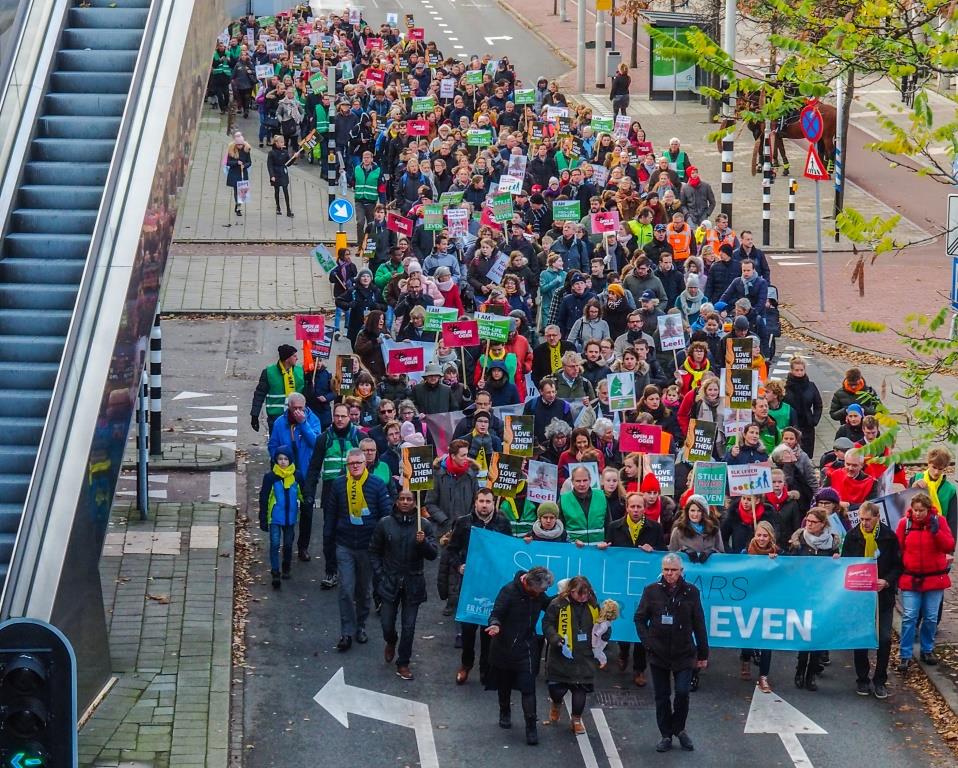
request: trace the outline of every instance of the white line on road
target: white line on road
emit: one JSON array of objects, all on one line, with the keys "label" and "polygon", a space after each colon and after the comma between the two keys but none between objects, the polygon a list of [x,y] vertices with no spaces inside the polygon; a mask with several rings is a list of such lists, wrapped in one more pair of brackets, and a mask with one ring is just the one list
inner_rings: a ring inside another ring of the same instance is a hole
[{"label": "white line on road", "polygon": [[230,424],[237,424],[238,416],[220,416],[218,417],[191,418],[191,420],[198,423],[207,423]]},{"label": "white line on road", "polygon": [[[154,489],[150,488],[148,491],[148,497],[152,499],[167,499],[167,490],[163,489]],[[135,489],[130,491],[117,491],[116,496],[132,496],[136,495]]]},{"label": "white line on road", "polygon": [[204,435],[219,437],[236,437],[238,433],[236,429],[223,429],[221,430],[193,431],[187,431],[183,434]]},{"label": "white line on road", "polygon": [[185,391],[178,394],[172,398],[175,402],[177,400],[188,399],[192,399],[212,396],[212,394],[187,391]]},{"label": "white line on road", "polygon": [[188,409],[197,410],[221,411],[226,412],[237,412],[239,406],[235,405],[217,405],[215,406],[188,406]]},{"label": "white line on road", "polygon": [[787,267],[800,266],[811,265],[816,262],[784,262],[778,266]]},{"label": "white line on road", "polygon": [[601,708],[591,708],[591,712],[602,744],[609,762],[610,768],[623,768],[623,764],[614,741],[603,711]]},{"label": "white line on road", "polygon": [[236,472],[211,472],[210,477],[209,500],[223,504],[236,505]]},{"label": "white line on road", "polygon": [[[588,734],[581,734],[576,736],[576,740],[586,768],[598,768],[598,762],[591,744]],[[567,694],[564,698],[564,702],[568,713],[571,718],[571,694]]]}]

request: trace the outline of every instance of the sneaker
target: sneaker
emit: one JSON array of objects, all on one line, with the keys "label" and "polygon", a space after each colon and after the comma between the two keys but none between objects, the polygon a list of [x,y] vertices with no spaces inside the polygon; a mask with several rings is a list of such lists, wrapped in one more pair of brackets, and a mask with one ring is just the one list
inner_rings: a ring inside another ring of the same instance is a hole
[{"label": "sneaker", "polygon": [[582,722],[581,717],[577,717],[573,716],[571,719],[570,730],[576,735],[586,735],[586,730],[584,725]]},{"label": "sneaker", "polygon": [[874,694],[877,699],[883,699],[888,698],[889,694],[887,689],[884,684],[876,683],[874,686]]},{"label": "sneaker", "polygon": [[680,743],[682,749],[686,751],[694,751],[694,745],[691,739],[685,731],[683,731],[676,735]]},{"label": "sneaker", "polygon": [[414,679],[414,676],[411,670],[408,666],[398,666],[396,672],[397,676],[406,681],[410,681]]},{"label": "sneaker", "polygon": [[856,686],[856,693],[861,696],[869,696],[871,693],[871,687],[869,681],[859,681]]},{"label": "sneaker", "polygon": [[657,743],[656,747],[656,751],[662,753],[666,752],[672,749],[672,737],[664,737]]},{"label": "sneaker", "polygon": [[910,665],[911,659],[902,659],[898,665],[897,670],[900,675],[906,675],[909,669]]},{"label": "sneaker", "polygon": [[561,712],[561,703],[551,702],[549,716],[549,722],[554,724],[558,722],[560,718]]},{"label": "sneaker", "polygon": [[930,666],[935,666],[938,664],[938,660],[936,656],[933,651],[929,652],[922,652],[920,655],[920,659],[923,664]]},{"label": "sneaker", "polygon": [[356,633],[356,642],[360,644],[366,644],[369,639],[365,628],[359,628]]},{"label": "sneaker", "polygon": [[320,582],[320,586],[322,590],[327,590],[335,588],[338,584],[338,577],[336,573],[332,574],[326,574],[324,578]]}]

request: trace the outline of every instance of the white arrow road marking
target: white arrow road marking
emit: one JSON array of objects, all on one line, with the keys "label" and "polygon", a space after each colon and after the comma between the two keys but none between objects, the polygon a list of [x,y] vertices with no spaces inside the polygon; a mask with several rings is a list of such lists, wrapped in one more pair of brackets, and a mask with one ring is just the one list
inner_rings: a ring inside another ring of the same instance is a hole
[{"label": "white arrow road marking", "polygon": [[344,669],[340,668],[314,697],[316,702],[345,727],[349,728],[348,713],[353,714],[413,729],[416,737],[421,768],[438,768],[439,764],[428,705],[423,703],[349,685],[344,681]]},{"label": "white arrow road marking", "polygon": [[603,711],[601,708],[591,708],[591,712],[601,741],[611,768],[623,768],[623,764],[619,754]]},{"label": "white arrow road marking", "polygon": [[177,400],[190,399],[213,396],[209,393],[204,393],[185,391],[178,394],[172,398],[175,402]]},{"label": "white arrow road marking", "polygon": [[499,40],[509,41],[513,39],[511,36],[494,36],[490,37],[488,36],[484,38],[486,42],[490,46],[494,44],[494,41]]},{"label": "white arrow road marking", "polygon": [[232,424],[237,424],[237,416],[222,416],[218,417],[191,418],[191,421],[199,423],[209,423]]},{"label": "white arrow road marking", "polygon": [[773,734],[779,736],[795,768],[814,768],[798,739],[798,734],[810,734],[825,735],[827,732],[801,712],[774,693],[763,693],[756,685],[745,727],[744,733]]},{"label": "white arrow road marking", "polygon": [[220,437],[236,437],[238,432],[236,429],[223,429],[221,430],[193,431],[187,431],[183,433],[185,434],[206,435]]}]

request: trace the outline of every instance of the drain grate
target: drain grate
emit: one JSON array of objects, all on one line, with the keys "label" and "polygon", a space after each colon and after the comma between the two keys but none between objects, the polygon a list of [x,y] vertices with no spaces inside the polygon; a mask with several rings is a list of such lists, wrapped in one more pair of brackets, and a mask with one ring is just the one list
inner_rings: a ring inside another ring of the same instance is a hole
[{"label": "drain grate", "polygon": [[615,709],[638,708],[651,708],[654,703],[650,690],[647,694],[624,690],[605,690],[594,692],[590,697],[590,704],[594,703],[603,707]]}]

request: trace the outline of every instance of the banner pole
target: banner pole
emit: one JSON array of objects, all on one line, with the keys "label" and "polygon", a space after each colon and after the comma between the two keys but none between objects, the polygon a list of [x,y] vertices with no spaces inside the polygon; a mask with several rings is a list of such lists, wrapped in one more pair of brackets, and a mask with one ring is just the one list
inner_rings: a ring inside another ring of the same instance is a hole
[{"label": "banner pole", "polygon": [[417,533],[422,531],[422,518],[421,495],[421,491],[417,489],[416,493],[417,505]]}]

